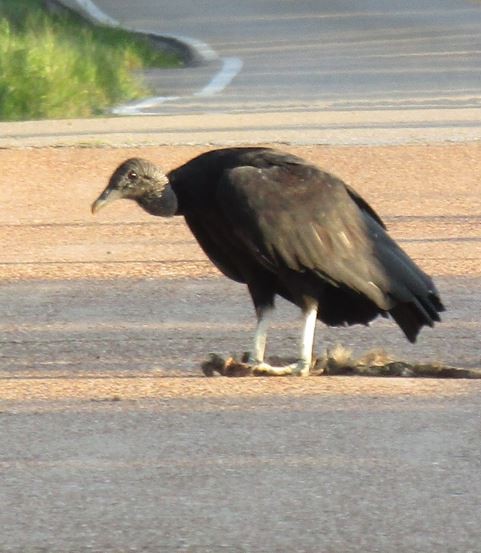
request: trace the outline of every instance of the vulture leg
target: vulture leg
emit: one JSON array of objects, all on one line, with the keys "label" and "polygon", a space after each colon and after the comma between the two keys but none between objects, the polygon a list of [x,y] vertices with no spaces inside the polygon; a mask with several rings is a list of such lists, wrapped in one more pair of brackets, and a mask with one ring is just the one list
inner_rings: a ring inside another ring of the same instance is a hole
[{"label": "vulture leg", "polygon": [[[255,362],[253,369],[255,373],[260,375],[283,376],[287,375],[308,376],[309,374],[312,358],[314,335],[317,316],[317,303],[312,302],[303,312],[304,318],[303,330],[301,338],[299,358],[297,362],[283,367],[274,367],[269,365],[263,361],[265,345],[266,331],[266,324],[265,319],[259,318],[254,340]],[[262,352],[262,356],[257,354]]]},{"label": "vulture leg", "polygon": [[267,337],[267,332],[273,308],[270,306],[257,307],[257,324],[254,337],[254,343],[252,359],[255,365],[263,364],[264,360]]},{"label": "vulture leg", "polygon": [[317,303],[313,303],[309,308],[304,311],[304,324],[301,341],[300,356],[299,360],[297,364],[298,372],[299,376],[307,376],[309,373],[312,360],[315,327],[317,318],[317,310],[318,308]]}]

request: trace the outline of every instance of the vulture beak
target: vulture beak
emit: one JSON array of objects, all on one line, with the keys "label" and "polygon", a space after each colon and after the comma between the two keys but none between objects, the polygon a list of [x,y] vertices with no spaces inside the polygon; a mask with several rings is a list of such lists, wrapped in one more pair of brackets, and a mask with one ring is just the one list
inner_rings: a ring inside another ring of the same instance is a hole
[{"label": "vulture beak", "polygon": [[96,214],[99,210],[108,204],[118,199],[124,198],[120,190],[113,188],[109,188],[107,187],[96,200],[92,203],[91,210],[92,214]]}]

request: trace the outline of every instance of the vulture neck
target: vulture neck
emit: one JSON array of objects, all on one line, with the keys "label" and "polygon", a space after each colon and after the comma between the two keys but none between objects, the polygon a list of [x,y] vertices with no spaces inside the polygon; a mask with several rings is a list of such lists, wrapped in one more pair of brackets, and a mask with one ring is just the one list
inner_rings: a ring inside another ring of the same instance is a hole
[{"label": "vulture neck", "polygon": [[152,192],[144,194],[142,197],[137,200],[140,206],[147,212],[152,215],[157,216],[169,217],[177,214],[178,203],[176,195],[169,183],[168,184],[160,190],[153,190]]}]

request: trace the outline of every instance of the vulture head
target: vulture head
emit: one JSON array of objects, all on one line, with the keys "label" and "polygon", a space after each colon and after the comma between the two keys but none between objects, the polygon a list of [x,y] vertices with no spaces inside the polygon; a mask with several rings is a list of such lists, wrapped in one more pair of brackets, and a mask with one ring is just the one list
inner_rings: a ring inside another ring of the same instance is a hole
[{"label": "vulture head", "polygon": [[93,214],[108,204],[118,199],[129,199],[135,201],[148,212],[154,215],[167,216],[175,215],[177,208],[177,199],[166,175],[152,163],[144,159],[136,158],[131,158],[119,165],[112,175],[107,186],[97,199],[92,203],[91,210]]}]

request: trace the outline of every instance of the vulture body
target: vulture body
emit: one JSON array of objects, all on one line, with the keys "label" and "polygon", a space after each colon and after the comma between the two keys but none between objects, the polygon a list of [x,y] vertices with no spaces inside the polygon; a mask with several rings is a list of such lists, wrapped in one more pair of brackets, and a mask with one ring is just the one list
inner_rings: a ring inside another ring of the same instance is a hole
[{"label": "vulture body", "polygon": [[354,190],[336,177],[293,155],[268,148],[221,148],[202,154],[165,175],[149,161],[133,158],[120,165],[113,174],[107,187],[91,207],[93,212],[114,199],[125,198],[134,200],[152,215],[182,215],[205,253],[224,275],[247,286],[256,309],[257,325],[254,342],[253,362],[272,374],[285,374],[287,370],[265,366],[264,358],[268,316],[273,309],[275,296],[279,295],[301,308],[305,319],[298,362],[287,371],[296,374],[308,374],[311,361],[315,318],[330,326],[367,324],[379,315],[392,317],[410,341],[414,342],[419,331],[424,325],[433,326],[444,309],[437,291],[430,277],[419,268],[388,234],[380,217]]}]

